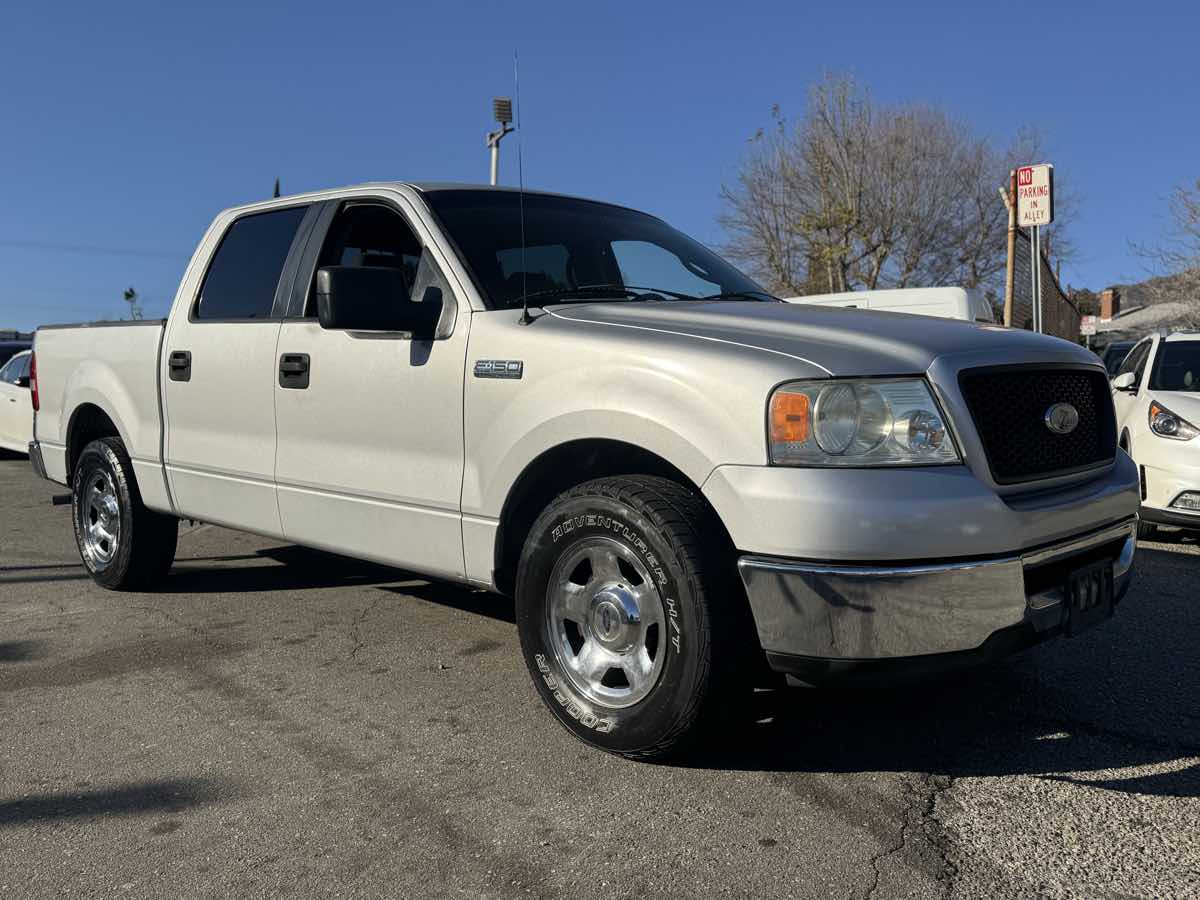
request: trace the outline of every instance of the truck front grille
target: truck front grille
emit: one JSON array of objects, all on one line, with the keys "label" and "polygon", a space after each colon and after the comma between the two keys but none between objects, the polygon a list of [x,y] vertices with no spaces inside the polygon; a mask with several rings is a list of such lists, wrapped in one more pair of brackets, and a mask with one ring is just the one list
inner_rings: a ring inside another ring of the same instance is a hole
[{"label": "truck front grille", "polygon": [[[1084,369],[1011,367],[964,370],[959,377],[960,387],[987,456],[993,478],[999,484],[1012,484],[1082,471],[1112,463],[1116,450],[1116,421],[1108,381],[1103,372]],[[1047,424],[1047,413],[1056,404],[1070,404],[1078,413],[1078,424],[1068,434],[1056,433]]]}]

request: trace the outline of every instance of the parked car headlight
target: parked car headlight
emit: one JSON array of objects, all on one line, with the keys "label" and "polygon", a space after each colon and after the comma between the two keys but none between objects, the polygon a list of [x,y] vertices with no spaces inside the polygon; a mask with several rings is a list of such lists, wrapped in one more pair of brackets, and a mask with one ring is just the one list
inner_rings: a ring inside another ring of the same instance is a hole
[{"label": "parked car headlight", "polygon": [[808,466],[868,466],[950,464],[962,461],[936,402],[922,378],[790,382],[775,389],[768,404],[769,457],[774,464]]},{"label": "parked car headlight", "polygon": [[1160,436],[1171,439],[1185,441],[1193,438],[1200,434],[1200,430],[1187,421],[1156,402],[1152,401],[1149,408],[1149,424],[1151,431]]}]

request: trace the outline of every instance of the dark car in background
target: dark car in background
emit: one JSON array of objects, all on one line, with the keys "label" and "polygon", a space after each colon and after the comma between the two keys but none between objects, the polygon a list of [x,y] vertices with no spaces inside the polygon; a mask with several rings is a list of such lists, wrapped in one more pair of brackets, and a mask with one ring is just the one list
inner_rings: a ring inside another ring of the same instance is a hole
[{"label": "dark car in background", "polygon": [[4,365],[15,355],[23,351],[31,349],[32,345],[32,341],[18,340],[2,340],[0,343],[0,366]]},{"label": "dark car in background", "polygon": [[16,354],[32,349],[32,340],[20,340],[6,339],[0,341],[0,366],[4,365]]},{"label": "dark car in background", "polygon": [[1101,353],[1101,357],[1111,379],[1116,374],[1125,357],[1134,346],[1137,341],[1115,341],[1107,345]]}]

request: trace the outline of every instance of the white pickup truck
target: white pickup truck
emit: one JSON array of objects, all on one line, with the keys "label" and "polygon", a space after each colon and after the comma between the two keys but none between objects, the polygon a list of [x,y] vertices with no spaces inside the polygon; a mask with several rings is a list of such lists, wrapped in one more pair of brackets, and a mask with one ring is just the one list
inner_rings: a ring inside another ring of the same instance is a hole
[{"label": "white pickup truck", "polygon": [[35,337],[33,466],[44,476],[72,487],[74,529],[84,564],[103,587],[144,590],[169,573],[180,518],[196,519],[392,565],[514,596],[522,650],[537,690],[560,721],[582,739],[611,751],[644,758],[675,752],[708,725],[742,709],[739,693],[761,675],[815,683],[907,668],[927,669],[985,660],[1107,618],[1128,587],[1135,544],[1138,480],[1133,462],[1118,448],[1107,374],[1094,355],[1063,341],[1004,328],[916,316],[787,305],[662,220],[622,207],[548,194],[448,185],[379,183],[258,203],[220,213],[198,245],[166,321],[43,327]]}]

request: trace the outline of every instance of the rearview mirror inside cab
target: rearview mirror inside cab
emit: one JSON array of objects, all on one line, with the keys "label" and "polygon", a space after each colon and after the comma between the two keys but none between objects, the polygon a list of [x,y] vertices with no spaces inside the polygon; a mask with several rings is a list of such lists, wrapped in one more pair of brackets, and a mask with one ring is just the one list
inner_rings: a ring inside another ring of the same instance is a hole
[{"label": "rearview mirror inside cab", "polygon": [[336,266],[318,269],[316,277],[316,292],[318,319],[322,328],[333,330],[410,332],[415,338],[433,338],[442,312],[443,300],[441,292],[437,287],[426,288],[420,303],[412,301],[403,271],[397,268]]}]

